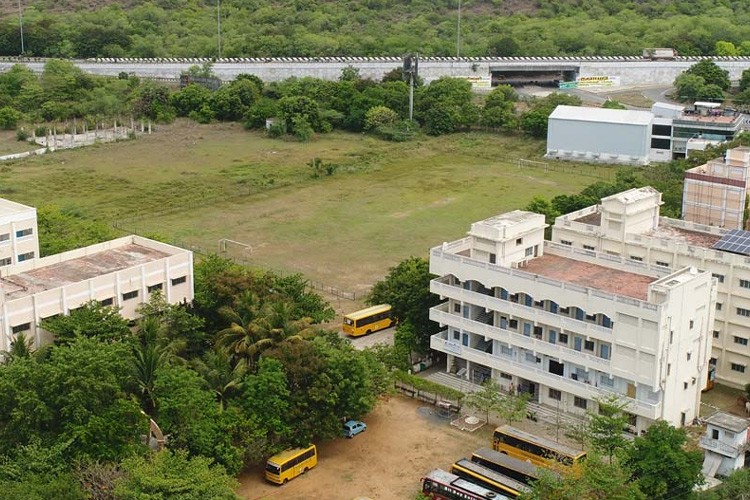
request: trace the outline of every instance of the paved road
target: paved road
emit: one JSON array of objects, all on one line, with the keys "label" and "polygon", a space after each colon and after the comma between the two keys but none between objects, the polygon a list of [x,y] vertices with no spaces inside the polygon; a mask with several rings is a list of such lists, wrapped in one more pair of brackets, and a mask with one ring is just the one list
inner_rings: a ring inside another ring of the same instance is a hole
[{"label": "paved road", "polygon": [[386,329],[363,336],[359,337],[350,337],[341,332],[340,335],[350,340],[356,349],[362,350],[368,347],[370,347],[376,344],[380,344],[393,345],[394,342],[393,335],[395,331],[395,327]]}]

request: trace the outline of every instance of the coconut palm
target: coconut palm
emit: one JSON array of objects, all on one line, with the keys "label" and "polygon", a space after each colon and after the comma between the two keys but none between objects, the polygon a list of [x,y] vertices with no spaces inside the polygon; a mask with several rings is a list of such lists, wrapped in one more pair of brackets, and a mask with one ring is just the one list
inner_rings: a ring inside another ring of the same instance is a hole
[{"label": "coconut palm", "polygon": [[216,393],[219,404],[220,410],[224,410],[227,398],[239,390],[242,386],[244,376],[247,371],[247,365],[243,363],[238,363],[233,366],[230,354],[224,349],[216,346],[213,351],[207,352],[202,359],[194,359],[191,363],[195,370],[202,375],[208,384]]},{"label": "coconut palm", "polygon": [[16,360],[24,358],[30,358],[34,352],[32,345],[33,343],[32,339],[26,337],[25,332],[19,332],[10,345],[10,349],[6,351],[0,351],[0,355],[4,359],[6,363],[11,363]]}]

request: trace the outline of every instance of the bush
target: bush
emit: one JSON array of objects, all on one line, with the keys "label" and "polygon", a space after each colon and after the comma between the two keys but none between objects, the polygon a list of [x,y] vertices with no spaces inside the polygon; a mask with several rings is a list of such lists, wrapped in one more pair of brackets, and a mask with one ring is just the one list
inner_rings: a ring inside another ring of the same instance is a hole
[{"label": "bush", "polygon": [[0,128],[7,130],[12,130],[16,128],[18,122],[22,118],[22,114],[18,111],[13,108],[7,106],[0,109]]},{"label": "bush", "polygon": [[21,128],[16,131],[16,137],[18,141],[24,141],[28,140],[29,136],[29,134],[25,129]]}]

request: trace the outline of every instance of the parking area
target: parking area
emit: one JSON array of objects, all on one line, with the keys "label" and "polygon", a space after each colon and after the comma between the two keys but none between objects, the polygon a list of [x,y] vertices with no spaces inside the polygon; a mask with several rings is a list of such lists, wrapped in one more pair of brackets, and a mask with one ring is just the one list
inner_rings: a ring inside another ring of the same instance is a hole
[{"label": "parking area", "polygon": [[340,332],[340,335],[350,340],[356,349],[362,350],[367,347],[371,347],[377,344],[394,345],[394,338],[393,336],[396,328],[392,327],[372,333],[371,334],[358,337],[350,337],[342,332]]},{"label": "parking area", "polygon": [[492,426],[486,426],[473,433],[463,432],[449,425],[449,420],[438,414],[437,409],[422,402],[404,397],[395,396],[380,402],[374,411],[363,419],[367,425],[367,430],[351,439],[341,438],[318,444],[319,462],[317,467],[283,486],[270,485],[264,481],[262,467],[252,468],[240,477],[241,486],[238,492],[241,498],[252,500],[270,499],[299,500],[322,499],[351,500],[361,497],[376,499],[412,499],[419,490],[421,477],[436,467],[446,469],[458,459],[469,456],[476,449],[490,444]]}]

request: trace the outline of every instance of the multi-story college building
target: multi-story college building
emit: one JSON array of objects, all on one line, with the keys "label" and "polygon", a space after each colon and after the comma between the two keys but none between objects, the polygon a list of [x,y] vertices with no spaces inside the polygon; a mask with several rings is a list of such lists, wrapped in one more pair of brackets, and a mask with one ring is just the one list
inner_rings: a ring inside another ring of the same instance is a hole
[{"label": "multi-story college building", "polygon": [[445,301],[430,310],[430,318],[446,328],[431,338],[431,348],[447,355],[446,369],[480,383],[491,377],[507,389],[512,387],[531,394],[534,400],[570,412],[596,411],[597,400],[615,394],[628,404],[632,431],[639,432],[659,418],[678,426],[689,422],[698,414],[700,393],[706,384],[717,285],[710,272],[690,266],[651,269],[643,263],[566,244],[544,242],[545,216],[517,210],[472,224],[468,237],[431,249],[430,271],[440,277],[431,281],[431,290]]},{"label": "multi-story college building", "polygon": [[[188,302],[193,300],[193,257],[190,251],[138,236],[129,236],[38,259],[37,223],[35,210],[0,199],[0,221],[10,220],[13,253],[33,251],[36,257],[0,267],[0,351],[8,350],[18,334],[23,332],[34,341],[35,348],[52,340],[39,325],[42,320],[60,314],[66,314],[92,300],[118,307],[124,318],[137,319],[137,307],[149,300],[151,294],[159,290],[169,303]],[[0,223],[0,235],[6,230]],[[33,244],[34,251],[24,246]],[[29,233],[19,237],[20,232]]]},{"label": "multi-story college building", "polygon": [[0,267],[39,257],[39,246],[38,242],[36,209],[0,198]]},{"label": "multi-story college building", "polygon": [[715,367],[717,380],[732,387],[741,387],[750,381],[750,267],[750,247],[747,243],[748,232],[698,224],[659,216],[661,193],[647,187],[628,191],[602,199],[601,203],[557,218],[552,229],[552,241],[576,251],[585,251],[603,258],[626,262],[650,272],[665,274],[687,266],[693,266],[711,273],[719,286],[715,307],[715,320],[711,328],[712,342],[711,366]]}]

